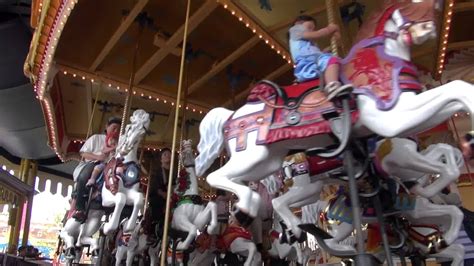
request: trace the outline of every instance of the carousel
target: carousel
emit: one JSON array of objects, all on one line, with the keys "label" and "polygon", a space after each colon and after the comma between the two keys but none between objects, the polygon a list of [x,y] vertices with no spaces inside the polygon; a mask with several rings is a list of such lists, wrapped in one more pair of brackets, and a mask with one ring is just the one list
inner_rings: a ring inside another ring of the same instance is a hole
[{"label": "carousel", "polygon": [[48,143],[62,161],[78,161],[72,176],[75,185],[70,207],[60,234],[55,265],[286,265],[424,265],[432,263],[461,266],[469,252],[458,240],[461,232],[474,237],[472,203],[462,201],[473,191],[469,164],[474,154],[474,65],[473,34],[463,29],[474,11],[473,2],[448,0],[353,1],[339,0],[313,1],[225,0],[133,1],[33,0],[30,24],[35,30],[24,68],[42,108],[48,132]]}]

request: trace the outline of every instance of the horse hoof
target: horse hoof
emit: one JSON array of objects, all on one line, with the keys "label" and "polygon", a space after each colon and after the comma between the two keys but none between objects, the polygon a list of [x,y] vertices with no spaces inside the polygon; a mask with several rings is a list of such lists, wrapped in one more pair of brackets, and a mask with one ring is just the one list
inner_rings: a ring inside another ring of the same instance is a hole
[{"label": "horse hoof", "polygon": [[96,249],[92,251],[91,256],[94,257],[98,257],[99,255],[99,251],[100,250]]},{"label": "horse hoof", "polygon": [[65,258],[68,259],[74,259],[75,257],[75,248],[73,247],[69,248],[65,251]]},{"label": "horse hoof", "polygon": [[104,235],[108,235],[112,230],[113,232],[113,230],[112,226],[108,223],[105,223],[103,227],[103,231]]},{"label": "horse hoof", "polygon": [[240,210],[236,210],[238,211],[234,213],[234,216],[237,220],[241,226],[246,227],[250,225],[253,221],[254,218],[250,216],[246,213],[239,209]]}]

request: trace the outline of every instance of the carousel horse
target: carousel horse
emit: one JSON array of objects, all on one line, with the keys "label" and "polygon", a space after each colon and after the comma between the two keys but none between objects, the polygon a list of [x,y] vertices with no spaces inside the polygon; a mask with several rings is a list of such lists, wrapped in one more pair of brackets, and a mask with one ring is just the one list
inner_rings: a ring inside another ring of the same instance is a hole
[{"label": "carousel horse", "polygon": [[[356,98],[355,104],[357,108],[351,112],[348,100],[341,99],[342,107],[327,100],[320,88],[320,80],[315,80],[283,88],[269,81],[258,82],[248,98],[246,104],[234,112],[223,108],[212,109],[204,118],[200,125],[199,155],[196,159],[196,172],[199,177],[207,170],[225,146],[231,158],[225,165],[207,176],[207,182],[213,187],[234,193],[239,199],[235,206],[237,218],[243,221],[257,216],[260,196],[242,183],[246,181],[258,181],[276,171],[281,167],[284,157],[292,150],[305,150],[326,157],[335,156],[343,152],[348,141],[351,129],[358,138],[375,134],[384,137],[409,136],[433,127],[448,119],[454,114],[462,110],[474,113],[474,90],[471,84],[461,81],[454,81],[424,92],[422,84],[418,81],[416,67],[411,63],[410,48],[412,44],[421,44],[436,35],[434,16],[435,4],[434,0],[416,1],[403,1],[384,1],[383,8],[377,11],[361,28],[358,35],[359,40],[346,58],[341,60],[341,81],[354,86],[353,94]],[[340,145],[335,149],[323,148],[334,143],[333,135],[339,139]],[[465,144],[466,150],[471,147]]]},{"label": "carousel horse", "polygon": [[217,214],[217,205],[211,201],[204,205],[201,196],[200,198],[197,179],[194,168],[194,157],[191,145],[192,145],[191,139],[183,142],[183,150],[181,154],[183,163],[185,168],[180,172],[177,184],[175,190],[179,197],[176,204],[172,217],[171,227],[176,230],[182,231],[187,233],[186,239],[177,244],[177,250],[186,250],[197,236],[197,230],[202,231],[207,224],[207,232],[210,234],[217,234],[216,230],[218,229]]},{"label": "carousel horse", "polygon": [[144,232],[143,225],[143,220],[139,221],[140,219],[137,220],[137,224],[134,229],[131,233],[123,233],[123,225],[126,223],[127,219],[124,219],[121,224],[121,228],[122,227],[117,235],[115,260],[116,262],[115,266],[120,266],[123,259],[126,258],[126,266],[132,266],[134,257],[138,254],[142,254],[143,252],[147,251],[150,258],[150,265],[158,265],[158,255],[160,247],[160,241],[156,240],[154,243],[150,243],[147,241],[148,237]]},{"label": "carousel horse", "polygon": [[[99,229],[101,225],[101,220],[105,212],[100,202],[96,200],[97,191],[90,191],[91,195],[90,201],[88,203],[88,208],[86,220],[81,222],[72,217],[75,210],[74,208],[68,211],[66,221],[60,233],[60,236],[63,241],[65,250],[65,255],[68,260],[71,260],[75,257],[80,259],[79,254],[74,254],[78,251],[81,250],[84,245],[89,245],[89,249],[93,257],[97,257],[99,245],[98,239],[93,237],[93,236]],[[95,164],[87,164],[79,173],[77,179],[81,179],[80,175],[91,176]],[[75,204],[71,204],[71,206],[75,206]]]},{"label": "carousel horse", "polygon": [[[338,179],[331,178],[331,172],[336,172],[341,169],[342,163],[339,159],[310,158],[301,153],[295,155],[288,161],[284,161],[283,165],[284,179],[284,185],[286,192],[277,197],[272,200],[273,207],[276,213],[281,217],[288,229],[283,232],[283,242],[293,242],[301,237],[302,230],[298,226],[302,222],[298,217],[294,215],[290,208],[299,208],[317,202],[320,198],[320,194],[325,184],[336,183],[343,182]],[[273,183],[278,181],[266,181]]]},{"label": "carousel horse", "polygon": [[[434,144],[418,153],[416,143],[408,139],[395,138],[380,141],[377,146],[378,147],[374,161],[374,168],[378,168],[377,173],[383,177],[390,178],[396,178],[402,188],[407,189],[406,193],[398,193],[393,201],[395,211],[403,214],[414,224],[419,224],[410,228],[418,227],[419,237],[424,237],[419,244],[424,246],[424,250],[430,245],[429,254],[436,253],[441,257],[445,252],[450,254],[449,249],[443,251],[446,247],[452,244],[457,237],[463,218],[462,212],[455,206],[434,204],[420,194],[434,196],[442,191],[437,184],[447,182],[437,180],[445,177],[450,182],[459,176],[459,169],[463,164],[462,155],[459,150],[445,144]],[[356,251],[352,245],[340,244],[345,239],[353,232],[352,217],[347,195],[342,194],[330,201],[319,201],[317,205],[319,212],[325,213],[324,217],[330,222],[330,236],[323,242],[332,250],[346,251],[348,257]],[[435,217],[438,224],[434,226],[428,226],[429,230],[425,226],[417,226],[422,222],[426,220],[426,224],[431,224]],[[439,174],[439,178],[430,184],[428,177],[433,174]],[[368,223],[376,222],[374,218],[369,216],[362,216],[363,220]],[[439,171],[444,166],[447,170]],[[445,173],[453,173],[453,177]],[[437,238],[432,237],[433,233]],[[438,240],[433,243],[433,239]]]},{"label": "carousel horse", "polygon": [[240,225],[235,217],[231,216],[229,221],[229,225],[218,239],[217,242],[217,248],[222,254],[226,254],[228,252],[245,257],[246,257],[245,261],[243,266],[261,266],[261,255],[258,251],[256,245],[252,239],[252,234],[246,229]]},{"label": "carousel horse", "polygon": [[131,232],[135,227],[139,211],[143,208],[144,202],[144,196],[140,186],[140,168],[137,156],[138,146],[145,135],[150,123],[149,114],[143,110],[139,109],[134,111],[130,119],[131,123],[126,126],[124,134],[120,136],[116,152],[116,156],[109,161],[103,171],[104,184],[101,191],[102,203],[103,207],[114,207],[114,211],[110,217],[109,221],[104,224],[103,229],[104,234],[109,234],[118,228],[120,216],[122,211],[125,206],[133,206],[132,212],[124,226],[124,232]]},{"label": "carousel horse", "polygon": [[99,246],[98,239],[92,237],[99,229],[101,225],[101,219],[104,215],[104,211],[99,209],[89,209],[86,221],[82,224],[78,221],[72,217],[72,211],[69,212],[68,217],[65,224],[60,233],[60,236],[64,244],[65,256],[67,260],[71,260],[80,259],[80,254],[76,254],[77,251],[81,249],[84,245],[89,245],[89,249],[91,253],[94,257],[98,255],[98,250]]},{"label": "carousel horse", "polygon": [[273,229],[269,232],[272,245],[270,250],[268,252],[271,257],[276,258],[283,259],[289,261],[296,261],[298,264],[305,265],[308,259],[308,254],[304,253],[301,248],[299,243],[287,244],[289,243],[280,243],[280,234],[283,233],[283,229],[280,223],[280,217],[275,212],[273,219]]}]

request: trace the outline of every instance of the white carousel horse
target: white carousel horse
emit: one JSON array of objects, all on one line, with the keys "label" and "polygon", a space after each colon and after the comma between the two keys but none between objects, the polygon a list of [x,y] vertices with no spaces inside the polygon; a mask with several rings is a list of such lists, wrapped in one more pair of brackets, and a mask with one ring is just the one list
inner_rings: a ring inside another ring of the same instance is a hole
[{"label": "white carousel horse", "polygon": [[86,221],[82,224],[75,219],[76,218],[69,217],[66,222],[60,233],[60,236],[64,244],[64,248],[68,259],[74,259],[72,258],[80,259],[79,254],[75,254],[75,246],[80,248],[85,245],[89,245],[89,249],[93,256],[97,255],[99,246],[98,239],[92,237],[99,229],[101,225],[101,219],[104,214],[104,210],[90,209],[88,213]]},{"label": "white carousel horse", "polygon": [[[133,260],[136,254],[140,254],[147,250],[150,260],[150,265],[158,265],[158,258],[159,250],[161,246],[159,239],[154,243],[148,243],[147,239],[147,235],[144,234],[144,231],[142,226],[142,222],[138,222],[133,231],[129,234],[125,234],[122,232],[118,236],[118,240],[115,258],[116,260],[116,266],[120,266],[123,259],[126,258],[126,266],[130,266],[133,264]],[[124,219],[121,224],[124,225],[127,219]]]},{"label": "white carousel horse", "polygon": [[146,132],[150,123],[149,114],[143,110],[139,109],[134,111],[130,119],[131,123],[126,126],[124,134],[120,136],[115,157],[111,159],[104,170],[104,175],[105,183],[102,189],[102,205],[105,207],[114,207],[114,211],[110,217],[109,221],[105,223],[103,229],[105,234],[109,234],[118,228],[120,215],[125,205],[132,205],[133,209],[132,213],[124,227],[124,232],[129,232],[133,230],[135,226],[139,211],[144,206],[144,195],[140,188],[140,169],[137,154],[138,147]]},{"label": "white carousel horse", "polygon": [[192,145],[191,139],[183,142],[183,150],[181,154],[185,171],[180,171],[175,191],[180,197],[173,212],[171,225],[173,229],[187,232],[187,236],[185,240],[178,243],[177,246],[177,250],[186,250],[192,242],[196,238],[198,229],[201,232],[207,224],[207,232],[210,234],[216,234],[218,229],[217,214],[217,205],[211,201],[204,206],[201,198],[199,195],[199,191],[197,179],[194,168],[194,157],[191,145]]},{"label": "white carousel horse", "polygon": [[[440,183],[448,185],[459,176],[459,169],[463,164],[461,151],[446,144],[433,144],[421,152],[417,152],[417,146],[414,140],[396,138],[379,141],[374,163],[379,172],[391,178],[396,176],[401,185],[406,184],[410,186],[410,190],[415,196],[400,196],[396,199],[398,208],[414,224],[426,221],[426,224],[431,224],[435,221],[440,230],[428,229],[419,227],[423,233],[435,234],[437,230],[441,232],[441,238],[434,246],[436,254],[429,254],[437,257],[446,256],[451,256],[456,258],[459,253],[459,248],[456,244],[449,248],[457,237],[463,218],[463,213],[454,205],[440,205],[432,203],[417,192],[431,197],[441,192]],[[319,212],[326,211],[328,218],[338,216],[339,220],[330,226],[330,233],[333,237],[324,241],[331,249],[338,250],[355,251],[353,245],[347,245],[341,242],[353,232],[353,227],[349,220],[345,220],[350,210],[344,209],[345,201],[344,197],[339,197],[334,204],[336,211],[332,212],[328,201],[320,201],[312,207]],[[431,174],[438,174],[439,178],[432,183],[428,183]],[[362,217],[367,222],[375,222],[372,218]],[[438,245],[444,241],[448,248],[443,248]],[[419,245],[419,248],[428,251],[426,246]],[[446,216],[450,219],[442,219]],[[442,178],[449,180],[438,180]]]},{"label": "white carousel horse", "polygon": [[231,215],[229,222],[230,223],[218,240],[218,248],[222,251],[229,251],[234,254],[240,255],[246,257],[244,264],[244,266],[260,266],[262,262],[261,261],[261,255],[258,251],[256,245],[252,239],[252,236],[250,232],[238,224],[235,217]]},{"label": "white carousel horse", "polygon": [[296,261],[298,264],[305,265],[308,259],[308,254],[302,250],[299,243],[287,244],[289,243],[280,243],[280,234],[283,233],[283,229],[280,223],[280,217],[275,212],[273,220],[273,229],[270,233],[272,244],[271,248],[268,252],[270,256],[281,259],[285,259],[288,261]]},{"label": "white carousel horse", "polygon": [[[301,237],[302,230],[298,226],[302,221],[292,212],[290,208],[299,208],[317,202],[320,198],[320,194],[325,184],[336,183],[343,182],[338,179],[330,179],[328,173],[338,166],[342,165],[340,161],[336,159],[327,160],[323,159],[317,161],[318,172],[310,173],[310,167],[307,160],[304,155],[299,154],[288,161],[284,161],[283,166],[285,183],[288,188],[288,191],[273,199],[272,203],[275,211],[283,220],[297,240]],[[270,183],[277,183],[275,181]]]},{"label": "white carousel horse", "polygon": [[[417,79],[416,69],[410,62],[410,45],[421,44],[427,40],[435,37],[434,1],[425,1],[394,1],[388,4],[375,15],[373,21],[367,21],[359,31],[359,39],[363,39],[354,46],[346,59],[341,60],[341,79],[346,83],[352,83],[355,88],[354,93],[357,98],[358,120],[353,127],[356,136],[366,136],[374,133],[384,137],[405,136],[412,135],[435,126],[462,109],[474,114],[474,89],[471,84],[461,81],[454,81],[421,93],[422,86]],[[235,193],[239,200],[235,205],[242,214],[256,218],[260,197],[241,182],[260,180],[278,170],[281,166],[284,158],[290,150],[304,150],[316,147],[323,147],[334,142],[328,135],[330,126],[323,116],[328,111],[338,112],[332,104],[326,101],[319,90],[315,90],[319,83],[315,81],[291,86],[287,92],[276,89],[278,86],[268,82],[257,83],[249,102],[235,112],[222,108],[214,108],[205,116],[200,125],[199,155],[196,159],[196,171],[198,176],[202,175],[226,146],[231,159],[222,167],[207,176],[207,181],[212,187]],[[348,133],[339,129],[333,132],[342,140],[346,140]],[[290,93],[304,87],[304,92],[301,97],[295,97]],[[350,120],[347,114],[340,117],[344,121]]]}]

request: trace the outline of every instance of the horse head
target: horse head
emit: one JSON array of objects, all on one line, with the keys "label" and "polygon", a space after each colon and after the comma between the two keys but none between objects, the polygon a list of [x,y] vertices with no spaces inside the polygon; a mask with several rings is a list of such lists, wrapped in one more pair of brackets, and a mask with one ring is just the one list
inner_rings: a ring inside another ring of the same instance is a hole
[{"label": "horse head", "polygon": [[385,1],[383,5],[371,15],[360,29],[356,37],[356,41],[382,35],[409,44],[419,44],[425,41],[429,38],[434,38],[436,33],[434,18],[435,18],[435,10],[437,6],[437,2],[433,0],[409,0],[397,1],[394,0],[390,1]]},{"label": "horse head", "polygon": [[142,139],[149,127],[150,121],[149,114],[145,111],[141,109],[136,109],[130,119],[131,123],[126,126],[125,133],[120,136],[119,143],[117,149],[117,157],[125,156],[137,147],[139,143]]},{"label": "horse head", "polygon": [[183,140],[182,144],[181,159],[185,167],[190,167],[194,166],[195,162],[195,160],[192,147],[192,140]]}]

